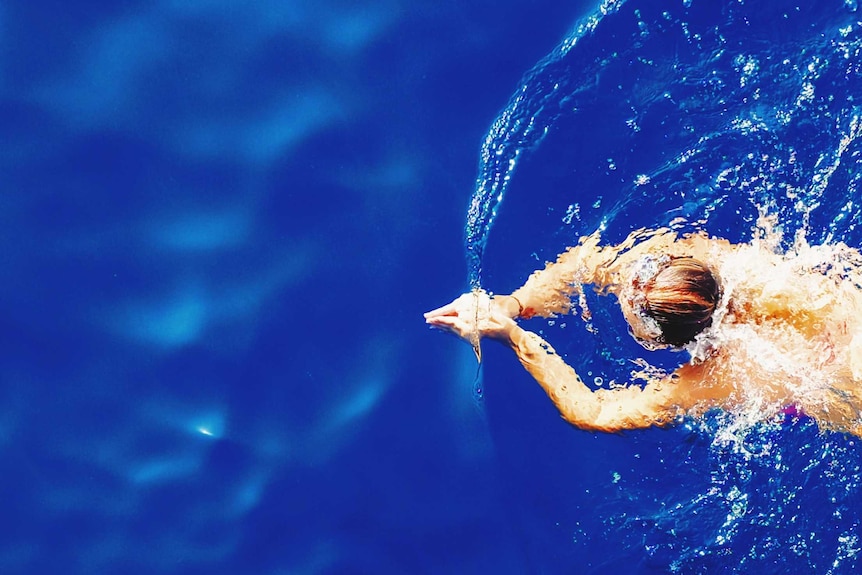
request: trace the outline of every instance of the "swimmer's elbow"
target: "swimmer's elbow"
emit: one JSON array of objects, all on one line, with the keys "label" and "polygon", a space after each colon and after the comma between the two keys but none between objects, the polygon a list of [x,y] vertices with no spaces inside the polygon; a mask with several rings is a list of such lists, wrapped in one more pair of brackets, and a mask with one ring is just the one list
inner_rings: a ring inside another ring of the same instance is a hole
[{"label": "swimmer's elbow", "polygon": [[618,408],[609,408],[600,404],[594,404],[586,406],[580,405],[558,405],[561,415],[570,424],[580,429],[588,431],[613,433],[628,429],[646,428],[651,426],[655,423],[648,418],[626,413]]},{"label": "swimmer's elbow", "polygon": [[627,430],[644,429],[652,427],[662,427],[670,423],[669,419],[658,414],[648,413],[628,413],[623,410],[616,411],[612,410],[603,410],[595,422],[593,428],[595,431],[612,432],[617,432]]},{"label": "swimmer's elbow", "polygon": [[600,406],[591,402],[585,405],[581,402],[569,402],[565,403],[556,400],[556,398],[552,397],[558,408],[563,418],[569,423],[581,429],[593,431],[601,431],[593,426],[599,418],[601,410]]}]

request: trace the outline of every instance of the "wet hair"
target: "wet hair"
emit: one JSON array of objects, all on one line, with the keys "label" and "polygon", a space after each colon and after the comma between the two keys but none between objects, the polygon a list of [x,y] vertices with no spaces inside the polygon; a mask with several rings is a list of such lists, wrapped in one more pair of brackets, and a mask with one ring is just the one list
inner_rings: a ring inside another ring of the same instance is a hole
[{"label": "wet hair", "polygon": [[702,331],[711,324],[713,314],[720,298],[720,290],[718,282],[708,267],[697,259],[690,257],[677,257],[671,259],[668,264],[643,286],[645,299],[643,312],[657,323],[661,331],[660,342],[677,347],[681,347],[690,342]]}]

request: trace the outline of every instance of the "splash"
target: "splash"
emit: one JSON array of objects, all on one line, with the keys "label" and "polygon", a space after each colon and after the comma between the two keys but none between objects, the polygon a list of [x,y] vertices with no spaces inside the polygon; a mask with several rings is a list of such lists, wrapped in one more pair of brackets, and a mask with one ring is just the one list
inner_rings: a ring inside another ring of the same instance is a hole
[{"label": "splash", "polygon": [[524,153],[538,146],[558,117],[566,112],[573,94],[588,89],[589,85],[576,85],[577,79],[571,72],[572,63],[568,62],[567,57],[581,40],[596,30],[603,18],[618,11],[624,0],[605,0],[596,11],[576,27],[576,31],[568,37],[525,76],[518,91],[513,95],[508,104],[492,125],[481,146],[479,173],[475,190],[470,201],[465,232],[465,243],[468,263],[470,287],[475,290],[481,288],[482,261],[491,229],[512,177],[519,162]]}]

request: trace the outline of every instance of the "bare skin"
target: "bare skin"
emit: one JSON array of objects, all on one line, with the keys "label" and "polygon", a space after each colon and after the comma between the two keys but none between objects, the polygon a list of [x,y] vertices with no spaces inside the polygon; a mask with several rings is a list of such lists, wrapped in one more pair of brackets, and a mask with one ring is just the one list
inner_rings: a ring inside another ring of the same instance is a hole
[{"label": "bare skin", "polygon": [[[862,257],[858,251],[843,245],[801,247],[788,254],[779,254],[765,240],[735,245],[699,234],[680,237],[668,230],[638,231],[618,246],[600,246],[597,233],[584,238],[543,269],[533,273],[524,285],[508,296],[491,297],[483,292],[466,293],[447,305],[424,314],[428,324],[469,341],[487,337],[511,348],[527,371],[538,381],[566,420],[579,428],[607,432],[672,424],[685,415],[698,415],[712,408],[741,409],[767,420],[792,405],[816,420],[820,428],[862,434]],[[571,312],[571,298],[589,283],[601,294],[615,294],[634,338],[647,340],[643,325],[625,295],[633,284],[632,275],[645,253],[695,257],[716,271],[724,293],[721,309],[714,314],[713,326],[699,338],[691,360],[664,377],[652,378],[645,387],[630,385],[592,391],[542,337],[519,326],[516,319],[562,315]]]}]

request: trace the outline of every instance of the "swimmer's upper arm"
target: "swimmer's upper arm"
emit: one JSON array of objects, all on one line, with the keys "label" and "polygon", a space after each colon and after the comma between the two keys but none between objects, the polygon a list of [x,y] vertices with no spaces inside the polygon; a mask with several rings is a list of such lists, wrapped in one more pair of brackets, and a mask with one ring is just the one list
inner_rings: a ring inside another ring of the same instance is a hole
[{"label": "swimmer's upper arm", "polygon": [[598,245],[599,235],[597,232],[589,236],[582,238],[579,243],[559,255],[556,261],[547,263],[545,267],[532,273],[522,287],[512,293],[522,306],[524,317],[547,317],[569,313],[571,305],[570,297],[577,289],[580,284],[593,283],[598,270],[609,256],[602,257],[604,250]]},{"label": "swimmer's upper arm", "polygon": [[693,384],[700,376],[701,366],[686,365],[667,378],[652,382],[643,388],[633,385],[607,390],[591,391],[574,371],[540,336],[516,327],[511,336],[511,344],[523,366],[543,388],[566,420],[579,428],[598,431],[616,431],[670,424],[700,401],[707,398]]}]

